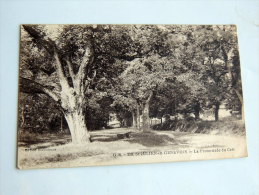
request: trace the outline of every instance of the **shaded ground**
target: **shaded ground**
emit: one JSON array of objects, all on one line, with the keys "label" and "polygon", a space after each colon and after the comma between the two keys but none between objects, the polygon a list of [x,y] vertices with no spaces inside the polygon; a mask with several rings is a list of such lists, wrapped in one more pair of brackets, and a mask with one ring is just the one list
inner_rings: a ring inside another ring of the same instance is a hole
[{"label": "shaded ground", "polygon": [[165,130],[195,133],[212,134],[233,134],[244,135],[245,133],[245,126],[242,120],[238,120],[232,117],[225,117],[225,118],[219,121],[217,121],[195,120],[194,118],[191,120],[187,120],[183,119],[179,120],[170,120],[166,121],[163,123],[154,125],[152,128],[155,130]]},{"label": "shaded ground", "polygon": [[39,134],[26,132],[22,132],[24,133],[19,134],[18,147],[33,148],[41,149],[46,148],[53,146],[62,145],[71,142],[71,136],[68,134],[48,134],[50,133],[44,134]]},{"label": "shaded ground", "polygon": [[[222,148],[226,147],[231,148],[236,148],[245,143],[245,136],[230,134],[232,135],[221,134],[217,135],[192,133],[175,131],[161,131],[141,132],[135,129],[129,128],[118,128],[109,130],[91,131],[92,143],[87,145],[75,146],[69,143],[71,140],[69,135],[41,135],[29,137],[24,136],[22,140],[18,143],[19,147],[18,152],[18,160],[20,168],[36,168],[59,167],[81,166],[109,164],[125,164],[129,163],[129,157],[123,155],[118,157],[117,154],[126,154],[130,152],[157,151],[174,150],[182,150],[186,148]],[[124,134],[130,132],[130,138],[118,138],[118,134]],[[132,157],[132,162],[143,162],[138,158]],[[31,137],[34,137],[34,142],[30,142]],[[146,160],[144,162],[148,162],[151,160]],[[175,161],[174,159],[170,159],[168,160]],[[114,156],[116,153],[116,159]]]}]

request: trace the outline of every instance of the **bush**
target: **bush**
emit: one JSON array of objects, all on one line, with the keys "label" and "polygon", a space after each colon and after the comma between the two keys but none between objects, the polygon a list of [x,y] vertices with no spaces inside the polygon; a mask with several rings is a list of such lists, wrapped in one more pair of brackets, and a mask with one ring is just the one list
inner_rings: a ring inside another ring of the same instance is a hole
[{"label": "bush", "polygon": [[184,119],[180,120],[170,120],[163,122],[165,123],[154,125],[152,128],[155,130],[167,130],[183,132],[197,133],[226,134],[237,134],[244,135],[245,133],[245,127],[244,123],[240,120],[235,119],[231,117],[227,117],[229,118],[224,118],[223,120],[217,121],[212,121],[192,120],[188,120]]}]

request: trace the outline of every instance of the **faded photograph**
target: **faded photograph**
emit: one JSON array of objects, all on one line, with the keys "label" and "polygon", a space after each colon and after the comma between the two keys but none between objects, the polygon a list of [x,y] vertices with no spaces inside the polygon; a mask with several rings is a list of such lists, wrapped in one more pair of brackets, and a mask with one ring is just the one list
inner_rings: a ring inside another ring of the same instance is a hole
[{"label": "faded photograph", "polygon": [[19,79],[17,165],[19,169],[49,168],[87,166],[131,164],[230,158],[246,157],[247,153],[245,132],[243,99],[237,33],[236,25],[21,25],[20,33],[20,60]]}]

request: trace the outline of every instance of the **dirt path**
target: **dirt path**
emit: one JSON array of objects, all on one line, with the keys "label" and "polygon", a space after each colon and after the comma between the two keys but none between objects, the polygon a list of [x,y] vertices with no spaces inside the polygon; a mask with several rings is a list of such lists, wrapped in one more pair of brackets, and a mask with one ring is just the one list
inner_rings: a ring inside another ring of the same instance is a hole
[{"label": "dirt path", "polygon": [[[59,167],[82,166],[105,165],[139,163],[176,161],[197,160],[205,159],[228,158],[246,156],[245,136],[227,135],[193,134],[181,132],[163,131],[154,131],[150,133],[145,133],[130,129],[114,129],[112,130],[107,130],[92,132],[94,140],[90,145],[80,146],[62,145],[50,147],[40,150],[25,151],[24,147],[19,148],[19,160],[21,168],[38,168]],[[118,139],[117,133],[131,132],[131,137],[124,139]],[[31,147],[34,148],[40,147],[40,145],[35,145]]]}]

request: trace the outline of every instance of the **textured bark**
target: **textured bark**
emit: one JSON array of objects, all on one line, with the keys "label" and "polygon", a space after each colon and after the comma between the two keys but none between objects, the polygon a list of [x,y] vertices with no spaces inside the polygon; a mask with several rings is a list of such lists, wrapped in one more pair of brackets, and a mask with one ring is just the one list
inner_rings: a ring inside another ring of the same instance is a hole
[{"label": "textured bark", "polygon": [[[45,49],[55,61],[54,66],[55,71],[57,75],[61,90],[57,91],[55,89],[24,78],[20,80],[22,86],[21,89],[25,89],[27,93],[28,92],[45,93],[57,102],[60,106],[64,114],[66,120],[68,124],[72,139],[72,143],[77,144],[82,144],[90,142],[90,136],[87,130],[85,117],[83,110],[86,106],[85,93],[94,77],[96,76],[96,71],[90,79],[89,74],[92,67],[92,63],[94,58],[92,46],[87,44],[84,55],[81,60],[81,64],[77,73],[74,72],[72,64],[68,58],[62,60],[55,42],[49,39],[45,39],[43,35],[35,28],[31,25],[23,25],[24,30],[26,30],[36,44],[44,47]],[[64,66],[67,66],[69,71],[69,75],[65,75]],[[68,80],[69,76],[72,80],[72,87]],[[28,85],[27,89],[23,88]]]},{"label": "textured bark", "polygon": [[76,110],[72,112],[65,113],[65,117],[68,124],[72,139],[72,143],[75,144],[82,144],[89,143],[90,141],[90,136],[87,130],[85,119],[85,117],[81,111],[80,110]]},{"label": "textured bark", "polygon": [[[61,82],[62,90],[60,94],[61,94],[61,107],[63,108],[65,117],[68,124],[72,139],[72,143],[75,144],[80,144],[89,143],[90,139],[90,136],[87,130],[86,122],[84,112],[85,104],[84,95],[81,90],[85,89],[81,86],[76,86],[75,84],[73,88],[66,85]],[[79,82],[76,79],[75,82]],[[80,89],[76,88],[79,87]]]}]

